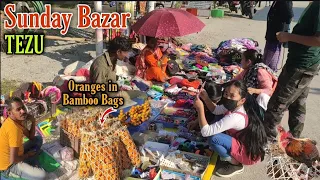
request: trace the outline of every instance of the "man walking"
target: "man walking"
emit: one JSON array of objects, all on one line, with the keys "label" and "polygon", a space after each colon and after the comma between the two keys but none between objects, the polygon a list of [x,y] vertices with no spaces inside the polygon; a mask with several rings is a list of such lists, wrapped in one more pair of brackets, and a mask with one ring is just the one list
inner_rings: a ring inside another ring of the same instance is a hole
[{"label": "man walking", "polygon": [[281,43],[289,42],[288,46],[289,50],[287,62],[280,75],[278,84],[276,89],[268,104],[268,109],[265,115],[266,125],[265,123],[266,132],[270,138],[274,138],[277,134],[275,130],[275,126],[280,123],[285,110],[289,109],[289,128],[294,137],[299,137],[303,129],[306,113],[306,101],[309,91],[309,86],[314,76],[319,72],[320,64],[320,1],[314,1],[310,3],[301,16],[297,24],[291,33],[283,32],[277,32],[277,38]]}]

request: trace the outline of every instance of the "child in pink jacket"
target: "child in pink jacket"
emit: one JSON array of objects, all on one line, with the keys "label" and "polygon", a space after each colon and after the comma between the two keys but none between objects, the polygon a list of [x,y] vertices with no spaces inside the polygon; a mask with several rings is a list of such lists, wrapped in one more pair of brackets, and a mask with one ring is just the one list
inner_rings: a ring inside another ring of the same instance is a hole
[{"label": "child in pink jacket", "polygon": [[262,55],[260,54],[255,50],[248,50],[243,53],[242,58],[241,64],[243,69],[244,69],[241,73],[234,78],[234,80],[240,80],[244,81],[244,82],[248,88],[248,92],[256,97],[258,103],[265,111],[267,108],[267,104],[275,89],[278,81],[278,79],[276,75],[271,68],[266,65],[262,62]]}]

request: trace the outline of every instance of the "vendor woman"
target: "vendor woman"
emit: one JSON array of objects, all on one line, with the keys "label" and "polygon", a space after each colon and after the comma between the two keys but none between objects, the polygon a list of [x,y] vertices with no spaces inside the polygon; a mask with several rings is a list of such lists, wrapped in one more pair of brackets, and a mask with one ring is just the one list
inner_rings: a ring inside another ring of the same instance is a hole
[{"label": "vendor woman", "polygon": [[205,116],[204,105],[202,101],[198,98],[195,99],[194,106],[197,110],[198,114],[198,120],[202,136],[208,137],[209,144],[212,149],[219,154],[221,162],[221,166],[217,169],[216,174],[222,177],[230,177],[234,175],[242,173],[244,169],[243,165],[252,165],[262,160],[263,160],[265,152],[264,148],[267,142],[267,137],[261,120],[253,108],[256,101],[248,92],[246,85],[241,81],[231,81],[225,88],[221,101],[222,105],[217,105],[211,101],[204,89],[200,94],[201,98],[212,113],[216,115],[225,115],[222,119],[210,125],[209,125]]},{"label": "vendor woman", "polygon": [[[132,45],[128,39],[123,37],[117,37],[113,39],[113,40],[109,42],[109,46],[108,51],[96,58],[92,64],[90,68],[90,79],[91,83],[101,83],[106,84],[107,88],[110,80],[114,83],[118,80],[117,75],[116,69],[117,61],[124,61],[125,58],[127,58],[132,48]],[[107,92],[107,94],[112,96],[115,97],[119,96],[124,98],[125,100],[125,105],[127,100],[135,98],[139,96],[147,96],[144,92],[132,90],[133,91],[122,91],[115,93],[113,93]],[[96,95],[100,98],[101,94],[99,91]]]},{"label": "vendor woman", "polygon": [[136,75],[146,80],[153,81],[165,82],[168,78],[167,73],[166,75],[166,70],[168,59],[166,55],[162,53],[161,49],[158,46],[158,42],[157,38],[151,37],[147,37],[147,43],[146,47],[142,50],[141,54],[138,58],[136,62],[136,66],[137,70]]}]

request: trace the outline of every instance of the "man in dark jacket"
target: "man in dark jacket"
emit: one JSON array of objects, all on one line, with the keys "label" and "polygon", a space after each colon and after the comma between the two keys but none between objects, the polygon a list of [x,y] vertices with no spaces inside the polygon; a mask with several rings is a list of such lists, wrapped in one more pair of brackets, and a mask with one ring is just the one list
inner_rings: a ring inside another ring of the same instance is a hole
[{"label": "man in dark jacket", "polygon": [[267,19],[267,29],[265,39],[266,39],[266,43],[264,51],[263,63],[264,63],[270,67],[273,71],[277,72],[278,68],[277,68],[279,60],[280,60],[281,48],[282,43],[279,42],[276,37],[276,33],[282,31],[288,32],[289,30],[289,26],[293,18],[292,1],[274,1],[269,11]]},{"label": "man in dark jacket", "polygon": [[267,135],[271,138],[276,138],[276,133],[275,126],[281,122],[284,113],[288,108],[289,112],[289,118],[288,122],[290,131],[294,137],[299,137],[303,129],[306,115],[306,102],[309,91],[309,86],[314,76],[319,73],[320,63],[320,1],[312,1],[302,14],[298,22],[291,33],[281,32],[276,33],[279,41],[283,43],[288,42],[288,47],[289,51],[286,63],[279,77],[278,85],[269,102],[267,111],[265,114],[265,126]]},{"label": "man in dark jacket", "polygon": [[[90,77],[91,83],[106,84],[106,88],[110,82],[115,83],[118,79],[117,75],[116,70],[117,61],[123,61],[128,55],[132,48],[130,41],[126,38],[122,37],[115,37],[109,44],[108,51],[97,57],[93,62],[90,68]],[[129,91],[109,92],[107,87],[105,92],[97,92],[95,96],[101,100],[102,93],[106,93],[112,97],[123,97],[125,100],[124,106],[125,105],[135,98],[140,97],[146,98],[146,93],[141,91],[133,90]]]}]

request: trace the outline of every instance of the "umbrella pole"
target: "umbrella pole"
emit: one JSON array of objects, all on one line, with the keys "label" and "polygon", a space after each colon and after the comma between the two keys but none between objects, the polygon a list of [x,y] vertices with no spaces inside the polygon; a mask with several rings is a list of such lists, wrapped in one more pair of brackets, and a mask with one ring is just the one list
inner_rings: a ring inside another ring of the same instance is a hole
[{"label": "umbrella pole", "polygon": [[171,8],[174,8],[174,6],[176,2],[177,1],[172,1],[171,6]]},{"label": "umbrella pole", "polygon": [[147,5],[148,9],[148,13],[154,10],[155,6],[155,2],[157,1],[147,1],[148,7]]},{"label": "umbrella pole", "polygon": [[[101,29],[96,29],[96,34],[95,32],[96,38],[96,57],[97,57],[103,53],[103,30]],[[94,8],[96,12],[101,13],[102,11],[102,1],[94,1]]]}]

